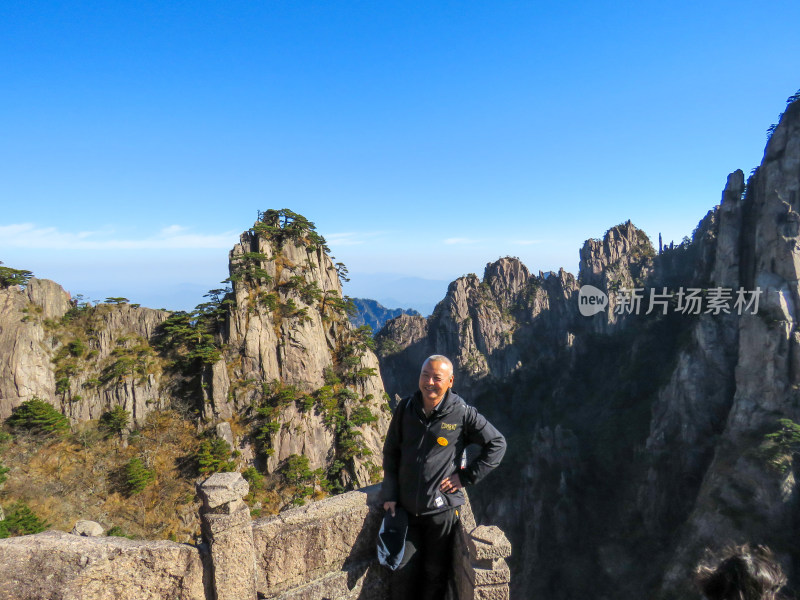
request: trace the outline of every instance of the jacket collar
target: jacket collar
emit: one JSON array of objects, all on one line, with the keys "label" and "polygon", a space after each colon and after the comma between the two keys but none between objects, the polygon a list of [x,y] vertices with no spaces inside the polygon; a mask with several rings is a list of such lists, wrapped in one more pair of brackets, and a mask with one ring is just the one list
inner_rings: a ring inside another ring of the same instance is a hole
[{"label": "jacket collar", "polygon": [[[431,413],[431,417],[447,414],[452,410],[456,403],[455,398],[459,398],[450,388],[446,392],[443,398]],[[422,416],[424,416],[423,403],[421,392],[418,389],[413,396],[413,402],[418,412]]]}]

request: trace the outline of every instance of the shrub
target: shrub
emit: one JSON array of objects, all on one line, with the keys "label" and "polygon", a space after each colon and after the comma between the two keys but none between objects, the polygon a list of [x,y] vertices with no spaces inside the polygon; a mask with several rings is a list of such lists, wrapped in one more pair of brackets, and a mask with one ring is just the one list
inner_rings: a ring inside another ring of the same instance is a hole
[{"label": "shrub", "polygon": [[66,394],[69,390],[70,386],[70,381],[68,377],[62,377],[55,381],[55,389],[56,393],[62,395]]},{"label": "shrub", "polygon": [[778,422],[779,428],[774,432],[765,436],[764,441],[760,449],[761,456],[771,468],[781,473],[785,473],[792,465],[794,457],[800,453],[800,425],[789,419],[780,419]]},{"label": "shrub", "polygon": [[218,472],[230,472],[235,470],[235,463],[231,460],[232,454],[230,445],[223,438],[205,439],[201,444],[197,454],[198,469],[200,474],[207,475]]},{"label": "shrub", "polygon": [[7,511],[5,520],[0,521],[0,538],[7,538],[13,536],[18,536],[32,534],[41,532],[50,527],[48,523],[38,517],[25,502],[18,502],[10,506]]},{"label": "shrub", "polygon": [[361,432],[344,426],[338,437],[338,451],[337,455],[344,461],[349,461],[356,457],[362,458],[371,454],[371,451],[367,448],[362,436]]},{"label": "shrub", "polygon": [[146,468],[140,458],[134,457],[128,461],[124,468],[124,485],[129,495],[137,494],[143,491],[155,478],[155,473],[151,470]]},{"label": "shrub", "polygon": [[366,406],[362,406],[355,409],[352,414],[350,419],[354,426],[358,427],[359,426],[377,421],[377,417]]},{"label": "shrub", "polygon": [[299,409],[303,412],[308,412],[313,409],[316,402],[315,398],[309,394],[303,394],[297,401],[299,405]]},{"label": "shrub", "polygon": [[131,413],[118,405],[111,410],[103,414],[100,419],[100,428],[106,431],[110,434],[117,434],[121,435],[130,422]]},{"label": "shrub", "polygon": [[333,368],[329,366],[325,366],[323,370],[323,378],[326,385],[330,386],[334,386],[341,383],[341,381],[336,374]]},{"label": "shrub", "polygon": [[262,488],[264,484],[264,477],[256,468],[251,466],[244,470],[242,473],[243,478],[248,481],[251,491]]},{"label": "shrub", "polygon": [[24,402],[18,407],[13,410],[12,415],[5,421],[10,427],[24,429],[37,434],[50,434],[64,432],[69,429],[68,419],[47,402],[35,397],[32,399]]},{"label": "shrub", "polygon": [[280,303],[278,295],[274,293],[269,293],[261,292],[258,297],[260,303],[266,307],[271,311],[275,311],[279,307]]},{"label": "shrub", "polygon": [[359,381],[364,381],[372,377],[378,376],[376,369],[369,367],[363,367],[354,373],[353,378]]},{"label": "shrub", "polygon": [[267,445],[270,441],[272,436],[280,430],[280,423],[276,421],[268,421],[256,430],[255,436],[257,440]]},{"label": "shrub", "polygon": [[296,485],[313,477],[313,474],[309,467],[309,459],[304,455],[291,454],[286,460],[281,470],[284,476],[289,483]]},{"label": "shrub", "polygon": [[304,498],[311,496],[314,491],[314,483],[323,477],[323,473],[322,469],[310,470],[308,456],[292,454],[287,458],[285,463],[280,469],[287,482],[294,488],[292,503],[296,505],[304,505]]},{"label": "shrub", "polygon": [[117,537],[123,537],[129,539],[134,539],[134,536],[127,534],[119,525],[114,525],[107,531],[106,536]]},{"label": "shrub", "polygon": [[83,355],[87,349],[85,343],[80,339],[76,339],[69,343],[68,348],[71,355],[75,357],[79,357]]}]

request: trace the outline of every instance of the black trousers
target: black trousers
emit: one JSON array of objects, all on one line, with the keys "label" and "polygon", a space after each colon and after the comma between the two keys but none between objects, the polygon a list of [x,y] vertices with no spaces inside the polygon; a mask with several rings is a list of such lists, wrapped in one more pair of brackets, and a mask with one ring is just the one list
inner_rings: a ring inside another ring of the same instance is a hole
[{"label": "black trousers", "polygon": [[451,508],[435,514],[418,516],[409,515],[409,525],[406,540],[403,559],[398,569],[393,575],[391,583],[393,600],[444,600],[450,576],[454,532],[459,525],[458,508]]}]

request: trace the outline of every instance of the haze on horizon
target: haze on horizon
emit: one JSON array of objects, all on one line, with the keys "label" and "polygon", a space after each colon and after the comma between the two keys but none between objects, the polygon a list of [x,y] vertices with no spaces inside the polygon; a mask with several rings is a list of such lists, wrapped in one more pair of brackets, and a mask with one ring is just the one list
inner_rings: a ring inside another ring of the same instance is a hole
[{"label": "haze on horizon", "polygon": [[679,242],[719,200],[728,173],[739,168],[747,173],[760,162],[768,128],[800,85],[800,41],[793,26],[800,21],[797,2],[646,2],[540,3],[304,2],[163,4],[158,2],[69,4],[33,1],[0,5],[0,127],[0,258],[7,266],[28,269],[92,300],[119,295],[153,308],[190,309],[227,276],[227,252],[263,209],[288,207],[312,220],[352,277],[346,294],[400,302],[425,312],[444,295],[448,282],[504,255],[518,256],[531,270],[576,270],[582,241],[629,219],[652,238]]}]

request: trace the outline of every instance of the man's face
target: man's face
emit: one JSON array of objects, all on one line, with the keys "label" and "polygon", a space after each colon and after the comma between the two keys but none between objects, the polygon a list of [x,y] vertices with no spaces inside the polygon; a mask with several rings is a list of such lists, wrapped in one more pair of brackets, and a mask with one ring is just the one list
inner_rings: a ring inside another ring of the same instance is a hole
[{"label": "man's face", "polygon": [[421,392],[424,399],[436,405],[442,399],[446,392],[453,385],[453,374],[450,367],[445,363],[437,361],[429,361],[424,364],[420,375],[419,386]]}]

